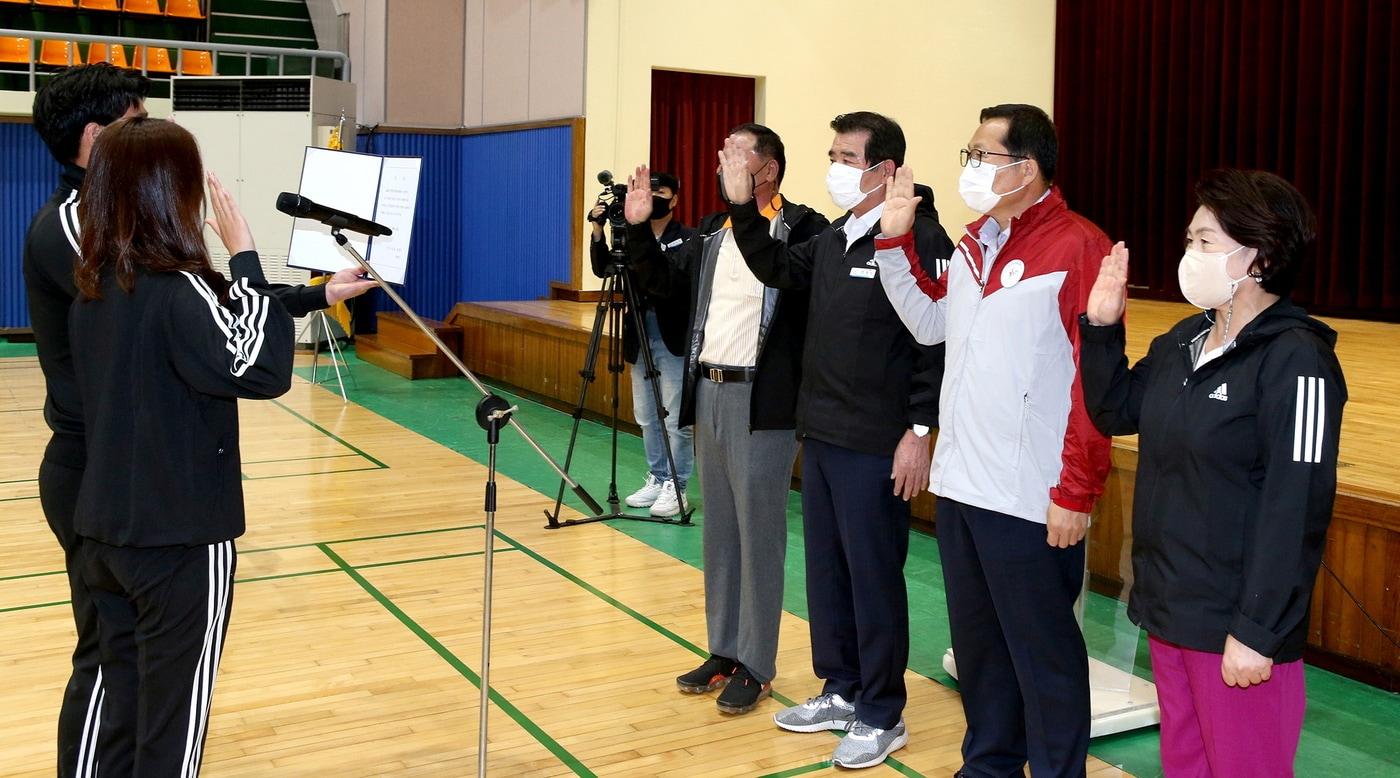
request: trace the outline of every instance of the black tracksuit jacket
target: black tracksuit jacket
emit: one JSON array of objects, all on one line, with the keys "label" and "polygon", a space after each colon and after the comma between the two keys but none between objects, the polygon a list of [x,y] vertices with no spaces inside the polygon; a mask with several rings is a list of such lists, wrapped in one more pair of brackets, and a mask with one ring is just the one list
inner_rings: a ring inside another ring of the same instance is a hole
[{"label": "black tracksuit jacket", "polygon": [[[703,347],[704,325],[708,312],[713,276],[713,266],[729,215],[722,212],[703,217],[694,236],[668,255],[662,254],[648,224],[629,225],[628,250],[640,283],[651,294],[673,301],[690,299],[685,308],[689,337],[685,344],[686,370],[678,425],[683,427],[695,424],[695,399],[700,375],[698,357]],[[749,430],[789,430],[794,429],[796,400],[803,369],[802,348],[808,313],[808,295],[806,289],[778,289],[768,285],[760,331],[750,406]],[[782,226],[790,243],[804,242],[821,233],[829,225],[826,217],[808,207],[783,199]],[[767,237],[772,223],[754,210],[757,227]]]},{"label": "black tracksuit jacket", "polygon": [[[68,332],[68,311],[77,296],[74,275],[80,231],[77,219],[78,194],[84,179],[85,169],[70,164],[63,166],[59,184],[50,198],[31,220],[24,247],[23,266],[31,323],[46,384],[45,419],[53,434],[45,456],[56,463],[80,469],[84,464],[83,415],[78,399]],[[327,307],[324,286],[275,287],[272,292],[294,317]]]},{"label": "black tracksuit jacket", "polygon": [[1336,333],[1285,298],[1264,311],[1237,335],[1234,347],[1196,370],[1193,366],[1211,325],[1206,315],[1193,315],[1153,341],[1146,356],[1129,369],[1124,353],[1124,326],[1094,327],[1081,317],[1081,376],[1086,404],[1097,427],[1107,435],[1139,434],[1139,460],[1133,499],[1133,582],[1128,611],[1131,620],[1156,637],[1196,650],[1222,653],[1227,634],[1278,663],[1300,660],[1306,640],[1308,609],[1336,491],[1338,439],[1347,389],[1334,349]]},{"label": "black tracksuit jacket", "polygon": [[[891,455],[905,432],[914,424],[936,427],[945,347],[918,345],[888,301],[874,266],[874,236],[878,231],[878,223],[846,250],[845,215],[808,242],[784,244],[770,237],[754,200],[730,208],[736,241],[751,271],[763,284],[785,290],[809,289],[810,303],[803,350],[803,371],[796,412],[796,434],[857,451],[882,456]],[[930,277],[939,277],[954,247],[938,220],[931,189],[921,185],[916,188],[922,198],[913,228],[919,257]]]},{"label": "black tracksuit jacket", "polygon": [[201,277],[187,272],[138,273],[132,293],[121,290],[111,270],[102,278],[100,300],[79,300],[70,308],[69,333],[87,444],[87,460],[74,519],[78,534],[110,545],[140,547],[207,545],[236,538],[244,532],[237,398],[266,399],[284,394],[290,386],[294,342],[293,321],[280,302],[269,294],[256,252],[247,251],[230,259],[231,284],[224,303]]},{"label": "black tracksuit jacket", "polygon": [[[638,291],[643,315],[648,311],[655,311],[659,330],[663,341],[670,353],[675,356],[684,356],[688,317],[688,309],[683,295],[674,299],[660,297],[639,287]],[[663,255],[668,255],[678,250],[695,234],[695,230],[680,223],[673,217],[659,238],[649,236],[648,240],[657,244]],[[629,311],[623,320],[623,353],[625,361],[630,364],[635,364],[639,358],[640,348],[636,330]],[[590,242],[590,255],[593,273],[600,278],[605,278],[610,260],[609,247],[605,239],[598,239]]]}]

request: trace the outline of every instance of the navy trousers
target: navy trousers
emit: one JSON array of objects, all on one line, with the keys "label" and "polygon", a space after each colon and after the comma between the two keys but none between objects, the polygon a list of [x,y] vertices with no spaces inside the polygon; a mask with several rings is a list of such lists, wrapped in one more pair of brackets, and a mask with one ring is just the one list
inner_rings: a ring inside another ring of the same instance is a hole
[{"label": "navy trousers", "polygon": [[836,693],[855,704],[857,718],[868,725],[889,730],[900,721],[907,698],[904,676],[909,650],[908,602],[903,570],[908,551],[910,518],[909,505],[893,493],[892,457],[867,454],[807,438],[803,440],[802,494],[809,617],[814,674],[825,680],[824,693]]},{"label": "navy trousers", "polygon": [[963,746],[964,774],[972,778],[1021,776],[1028,761],[1034,777],[1084,776],[1090,728],[1090,708],[1086,646],[1072,609],[1081,587],[1085,558],[1084,542],[1063,550],[1047,545],[1045,525],[942,498],[937,501],[937,531],[958,680],[967,724]]}]

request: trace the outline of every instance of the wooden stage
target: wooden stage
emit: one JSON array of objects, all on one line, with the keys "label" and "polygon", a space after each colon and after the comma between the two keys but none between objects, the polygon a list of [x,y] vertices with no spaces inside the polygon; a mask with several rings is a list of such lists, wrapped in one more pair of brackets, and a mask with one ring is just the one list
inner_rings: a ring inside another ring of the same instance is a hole
[{"label": "wooden stage", "polygon": [[[249,526],[240,548],[233,614],[213,707],[204,768],[207,776],[463,776],[475,773],[481,621],[484,466],[299,378],[281,401],[242,403],[242,439]],[[825,763],[837,741],[831,733],[793,734],[774,729],[771,713],[820,691],[809,671],[808,626],[784,613],[776,695],[749,716],[718,715],[711,698],[678,694],[673,676],[699,662],[705,642],[702,572],[603,523],[548,533],[539,516],[552,498],[501,477],[496,547],[490,772],[499,776],[617,776],[831,775],[839,771]],[[42,419],[43,385],[36,359],[0,359],[0,593],[0,771],[10,777],[53,775],[55,721],[74,637],[62,554],[42,518],[34,474],[48,435]],[[911,744],[869,776],[946,776],[959,766],[964,717],[955,691],[909,672]],[[1091,757],[1088,774],[1098,778],[1124,773]]]},{"label": "wooden stage", "polygon": [[[1338,350],[1349,388],[1340,444],[1339,489],[1325,560],[1349,590],[1394,637],[1400,637],[1400,458],[1400,324],[1327,319],[1339,333]],[[563,301],[458,303],[446,321],[463,329],[463,360],[477,372],[569,408],[577,403],[584,354],[596,304]],[[1370,623],[1325,569],[1319,575],[1312,613],[1309,659],[1371,682],[1394,684],[1400,677],[1400,655]],[[1115,590],[1130,582],[1130,510],[1137,454],[1135,436],[1114,439],[1112,474],[1091,531],[1089,566],[1099,588]],[[1151,339],[1194,311],[1188,305],[1134,300],[1129,303],[1128,354],[1133,361],[1144,354]],[[600,356],[597,381],[589,392],[587,410],[604,417],[612,413],[610,384]],[[623,370],[618,400],[620,418],[631,422],[630,375]],[[915,516],[933,520],[933,499],[927,493],[914,501]]]}]

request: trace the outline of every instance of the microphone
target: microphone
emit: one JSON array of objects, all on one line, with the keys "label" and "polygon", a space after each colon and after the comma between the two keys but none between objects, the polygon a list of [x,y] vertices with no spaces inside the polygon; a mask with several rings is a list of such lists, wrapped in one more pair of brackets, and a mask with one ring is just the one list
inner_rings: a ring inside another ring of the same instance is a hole
[{"label": "microphone", "polygon": [[295,193],[283,192],[278,196],[276,207],[278,211],[296,217],[314,220],[332,227],[372,236],[390,236],[393,230],[385,226],[337,209],[321,205]]},{"label": "microphone", "polygon": [[610,170],[602,170],[597,175],[598,182],[604,186],[611,186],[613,183],[613,176]]}]

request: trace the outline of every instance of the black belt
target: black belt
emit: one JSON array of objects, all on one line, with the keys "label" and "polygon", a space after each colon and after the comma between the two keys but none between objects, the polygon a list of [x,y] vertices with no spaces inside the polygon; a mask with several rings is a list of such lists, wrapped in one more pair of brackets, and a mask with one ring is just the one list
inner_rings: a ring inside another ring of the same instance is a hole
[{"label": "black belt", "polygon": [[707,378],[714,383],[744,383],[753,381],[756,371],[754,367],[725,367],[699,363],[701,376]]}]

